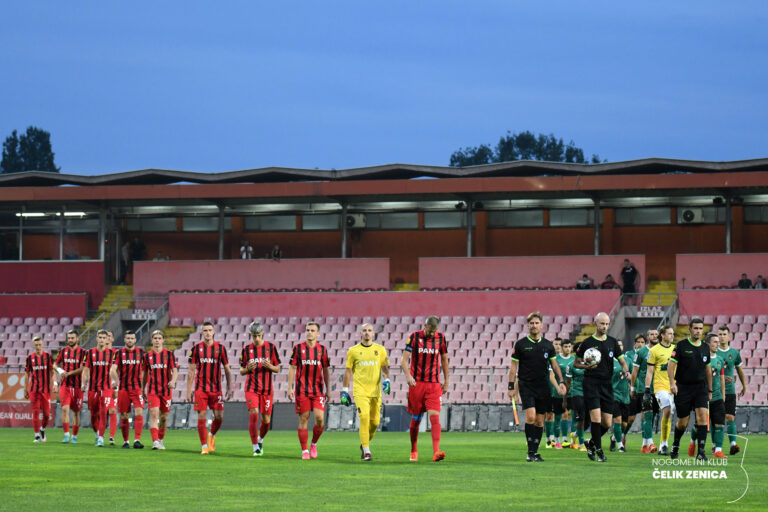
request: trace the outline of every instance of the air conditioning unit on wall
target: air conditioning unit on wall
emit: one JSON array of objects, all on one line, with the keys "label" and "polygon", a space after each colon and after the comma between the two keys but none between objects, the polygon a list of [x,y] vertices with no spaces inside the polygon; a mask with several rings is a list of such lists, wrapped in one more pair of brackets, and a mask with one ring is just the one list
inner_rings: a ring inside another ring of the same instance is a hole
[{"label": "air conditioning unit on wall", "polygon": [[361,229],[366,227],[366,218],[365,214],[348,214],[345,221],[347,228],[352,229]]},{"label": "air conditioning unit on wall", "polygon": [[703,223],[703,213],[701,208],[686,208],[682,210],[681,216],[681,220],[683,224],[688,224]]}]

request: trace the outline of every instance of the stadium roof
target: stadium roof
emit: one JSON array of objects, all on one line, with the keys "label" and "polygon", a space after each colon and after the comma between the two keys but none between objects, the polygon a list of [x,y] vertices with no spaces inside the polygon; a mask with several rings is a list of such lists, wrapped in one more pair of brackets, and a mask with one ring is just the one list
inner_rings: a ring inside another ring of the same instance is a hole
[{"label": "stadium roof", "polygon": [[185,183],[205,184],[252,183],[281,183],[305,181],[396,180],[426,178],[511,177],[659,174],[676,173],[694,174],[705,173],[768,171],[768,158],[722,162],[649,158],[629,161],[594,164],[583,164],[537,161],[516,161],[467,167],[454,167],[396,164],[339,170],[302,169],[277,167],[211,173],[156,169],[149,169],[98,175],[77,175],[35,171],[0,175],[0,187],[38,187],[68,185],[74,186],[125,185],[159,185]]}]

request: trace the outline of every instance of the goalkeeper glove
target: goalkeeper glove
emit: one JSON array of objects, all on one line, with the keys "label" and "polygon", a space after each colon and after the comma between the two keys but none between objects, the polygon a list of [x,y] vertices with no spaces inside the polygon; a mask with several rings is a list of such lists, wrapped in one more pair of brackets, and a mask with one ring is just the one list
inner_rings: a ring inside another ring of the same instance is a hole
[{"label": "goalkeeper glove", "polygon": [[350,396],[348,392],[348,388],[344,388],[341,393],[341,404],[345,406],[350,406],[352,402]]},{"label": "goalkeeper glove", "polygon": [[644,411],[648,411],[652,410],[653,406],[653,402],[652,397],[650,391],[646,390],[643,396],[642,404],[642,408]]},{"label": "goalkeeper glove", "polygon": [[390,394],[391,392],[391,384],[389,379],[385,379],[382,383],[382,391],[386,394]]}]

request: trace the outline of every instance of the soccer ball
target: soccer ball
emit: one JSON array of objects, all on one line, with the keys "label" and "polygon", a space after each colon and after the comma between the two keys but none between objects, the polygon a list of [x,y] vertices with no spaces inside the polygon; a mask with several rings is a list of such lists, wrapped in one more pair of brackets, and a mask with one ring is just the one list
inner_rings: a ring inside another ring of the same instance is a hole
[{"label": "soccer ball", "polygon": [[590,365],[595,364],[599,364],[601,360],[601,352],[596,347],[591,347],[585,351],[583,360],[585,364]]}]

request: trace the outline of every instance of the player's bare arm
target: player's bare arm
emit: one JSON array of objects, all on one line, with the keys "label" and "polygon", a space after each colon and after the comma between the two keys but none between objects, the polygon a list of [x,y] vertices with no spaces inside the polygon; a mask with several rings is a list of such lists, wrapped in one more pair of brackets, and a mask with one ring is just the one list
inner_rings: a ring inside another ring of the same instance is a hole
[{"label": "player's bare arm", "polygon": [[329,368],[325,367],[323,370],[323,374],[325,385],[325,394],[326,404],[330,399],[331,383],[330,372]]},{"label": "player's bare arm", "polygon": [[195,366],[190,366],[187,376],[187,398],[188,402],[193,403],[193,386],[195,375],[196,370]]},{"label": "player's bare arm", "polygon": [[633,370],[631,375],[630,386],[630,394],[631,398],[635,398],[635,388],[633,384],[632,383],[636,382],[637,377],[639,372],[639,366],[637,366],[633,365]]},{"label": "player's bare arm", "polygon": [[81,387],[82,391],[87,391],[88,387],[88,384],[90,376],[90,372],[88,367],[83,367],[84,369],[82,373],[82,378]]},{"label": "player's bare arm", "polygon": [[168,385],[171,390],[175,389],[178,376],[178,368],[174,367],[171,374],[171,378]]},{"label": "player's bare arm", "polygon": [[584,363],[583,359],[582,359],[577,356],[575,361],[574,363],[574,367],[580,369],[593,369],[597,368],[597,364],[595,363],[589,365],[585,363]]},{"label": "player's bare arm", "polygon": [[382,366],[381,369],[382,374],[385,379],[390,379],[390,372],[388,366]]},{"label": "player's bare arm", "polygon": [[401,366],[403,373],[406,377],[407,384],[411,387],[415,386],[416,384],[415,380],[411,374],[409,366],[410,352],[404,351],[402,355]]},{"label": "player's bare arm", "polygon": [[565,386],[563,383],[563,377],[559,366],[556,363],[552,365],[552,370],[556,378],[556,382],[553,383],[555,388],[558,389],[558,393],[562,396],[565,396],[566,390]]},{"label": "player's bare arm", "polygon": [[[708,364],[706,369],[705,376],[705,377],[709,394],[708,395],[708,400],[711,401],[712,399],[712,374],[709,368]],[[726,395],[722,395],[723,397]]]},{"label": "player's bare arm", "polygon": [[648,364],[647,366],[647,370],[645,382],[645,388],[646,390],[650,390],[651,384],[653,380],[654,370],[655,370],[655,366]]},{"label": "player's bare arm", "polygon": [[[670,359],[668,362],[667,370],[670,384],[670,390],[672,394],[677,394],[677,387],[674,378],[676,366],[676,362]],[[710,377],[710,390],[711,388],[711,375]]]},{"label": "player's bare arm", "polygon": [[[348,368],[346,368],[344,373],[342,385],[344,388],[348,388],[352,375],[352,369]],[[382,368],[382,371],[384,371],[384,368]]]},{"label": "player's bare arm", "polygon": [[741,366],[736,366],[737,373],[742,386],[741,389],[738,394],[739,397],[743,397],[745,395],[746,391],[746,379],[745,375]]},{"label": "player's bare arm", "polygon": [[232,374],[231,370],[230,365],[226,364],[228,365],[224,365],[225,375],[227,386],[226,396],[225,398],[228,402],[232,398],[234,391]]},{"label": "player's bare arm", "polygon": [[289,383],[287,395],[290,401],[295,401],[295,391],[294,389],[295,383],[294,377],[295,378],[296,367],[294,365],[290,365],[288,375],[288,385]]},{"label": "player's bare arm", "polygon": [[24,397],[25,399],[29,399],[29,389],[30,385],[31,375],[29,372],[25,372],[26,374],[25,384],[24,391]]},{"label": "player's bare arm", "polygon": [[449,385],[449,359],[447,353],[443,353],[445,354],[441,354],[441,364],[444,376],[444,381],[442,387],[442,392],[447,393]]}]

